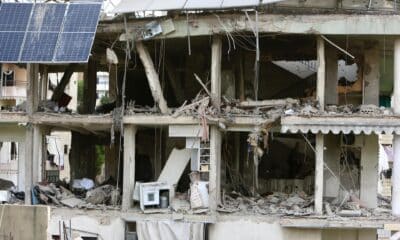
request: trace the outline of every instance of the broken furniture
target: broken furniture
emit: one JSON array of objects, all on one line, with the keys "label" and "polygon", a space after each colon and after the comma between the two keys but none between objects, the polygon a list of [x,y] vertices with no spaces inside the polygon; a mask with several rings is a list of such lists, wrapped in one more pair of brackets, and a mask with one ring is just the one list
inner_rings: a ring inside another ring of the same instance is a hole
[{"label": "broken furniture", "polygon": [[[179,180],[190,159],[190,150],[184,149],[180,150],[176,149],[173,149],[159,177],[157,182],[143,183],[137,183],[136,192],[139,187],[139,194],[140,206],[143,211],[147,208],[153,207],[161,207],[160,203],[164,202],[163,206],[165,206],[165,197],[167,197],[168,203],[171,203],[175,195],[175,187]],[[138,200],[137,199],[134,195],[134,200]]]},{"label": "broken furniture", "polygon": [[[170,202],[171,202],[174,195],[174,189],[172,185],[166,183],[158,182],[151,182],[149,183],[142,183],[139,185],[140,197],[140,208],[144,211],[150,208],[168,208]],[[167,204],[165,198],[167,198]]]}]

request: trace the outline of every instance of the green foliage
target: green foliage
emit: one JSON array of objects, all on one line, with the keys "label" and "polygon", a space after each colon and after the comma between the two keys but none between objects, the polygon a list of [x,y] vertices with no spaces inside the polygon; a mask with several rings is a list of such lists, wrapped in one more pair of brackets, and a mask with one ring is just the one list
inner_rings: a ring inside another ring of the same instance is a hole
[{"label": "green foliage", "polygon": [[101,173],[101,168],[102,166],[105,162],[105,147],[102,145],[96,145],[96,172],[97,174]]},{"label": "green foliage", "polygon": [[107,104],[111,102],[111,100],[108,95],[104,95],[106,96],[102,96],[100,100],[100,104],[102,105]]}]

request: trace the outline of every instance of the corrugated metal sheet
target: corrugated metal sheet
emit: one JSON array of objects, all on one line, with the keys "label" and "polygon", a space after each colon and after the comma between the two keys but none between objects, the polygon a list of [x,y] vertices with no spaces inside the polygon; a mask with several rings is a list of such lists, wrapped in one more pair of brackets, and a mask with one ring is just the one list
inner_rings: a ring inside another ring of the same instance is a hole
[{"label": "corrugated metal sheet", "polygon": [[361,134],[363,133],[367,135],[374,134],[400,134],[400,118],[396,117],[355,117],[347,116],[349,117],[312,117],[290,116],[281,118],[281,133],[311,133],[315,134],[319,133],[326,134],[330,133],[337,134],[343,133],[346,134],[352,133],[357,134]]},{"label": "corrugated metal sheet", "polygon": [[122,0],[118,6],[112,11],[115,13],[123,13],[143,11],[155,11],[178,10],[197,10],[218,9],[233,8],[250,7],[254,6],[270,4],[271,3],[285,1],[283,0],[222,0],[175,0],[171,1],[163,0]]}]

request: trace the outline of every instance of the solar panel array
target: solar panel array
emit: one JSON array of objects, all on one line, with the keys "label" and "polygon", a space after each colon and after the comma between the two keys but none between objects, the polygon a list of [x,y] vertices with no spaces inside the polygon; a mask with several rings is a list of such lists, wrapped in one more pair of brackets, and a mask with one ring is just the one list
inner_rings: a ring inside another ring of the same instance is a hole
[{"label": "solar panel array", "polygon": [[0,62],[25,63],[33,62],[38,63],[52,63],[87,62],[93,42],[97,26],[101,8],[101,2],[93,2],[86,1],[82,2],[75,2],[67,4],[63,3],[0,3]]}]

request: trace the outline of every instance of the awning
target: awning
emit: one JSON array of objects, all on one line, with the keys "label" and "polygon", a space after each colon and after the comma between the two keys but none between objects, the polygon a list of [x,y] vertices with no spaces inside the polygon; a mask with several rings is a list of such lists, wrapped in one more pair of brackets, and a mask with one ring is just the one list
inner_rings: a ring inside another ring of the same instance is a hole
[{"label": "awning", "polygon": [[320,116],[286,116],[281,118],[281,133],[311,133],[315,134],[319,133],[326,134],[330,133],[337,134],[343,133],[346,134],[352,133],[357,134],[361,134],[363,133],[367,135],[374,134],[400,134],[400,117],[392,116]]},{"label": "awning", "polygon": [[283,1],[285,0],[176,0],[172,1],[160,0],[122,0],[118,6],[112,11],[115,13],[123,13],[145,11],[152,11],[185,10],[201,10],[222,9],[235,8],[252,7],[274,3]]}]

